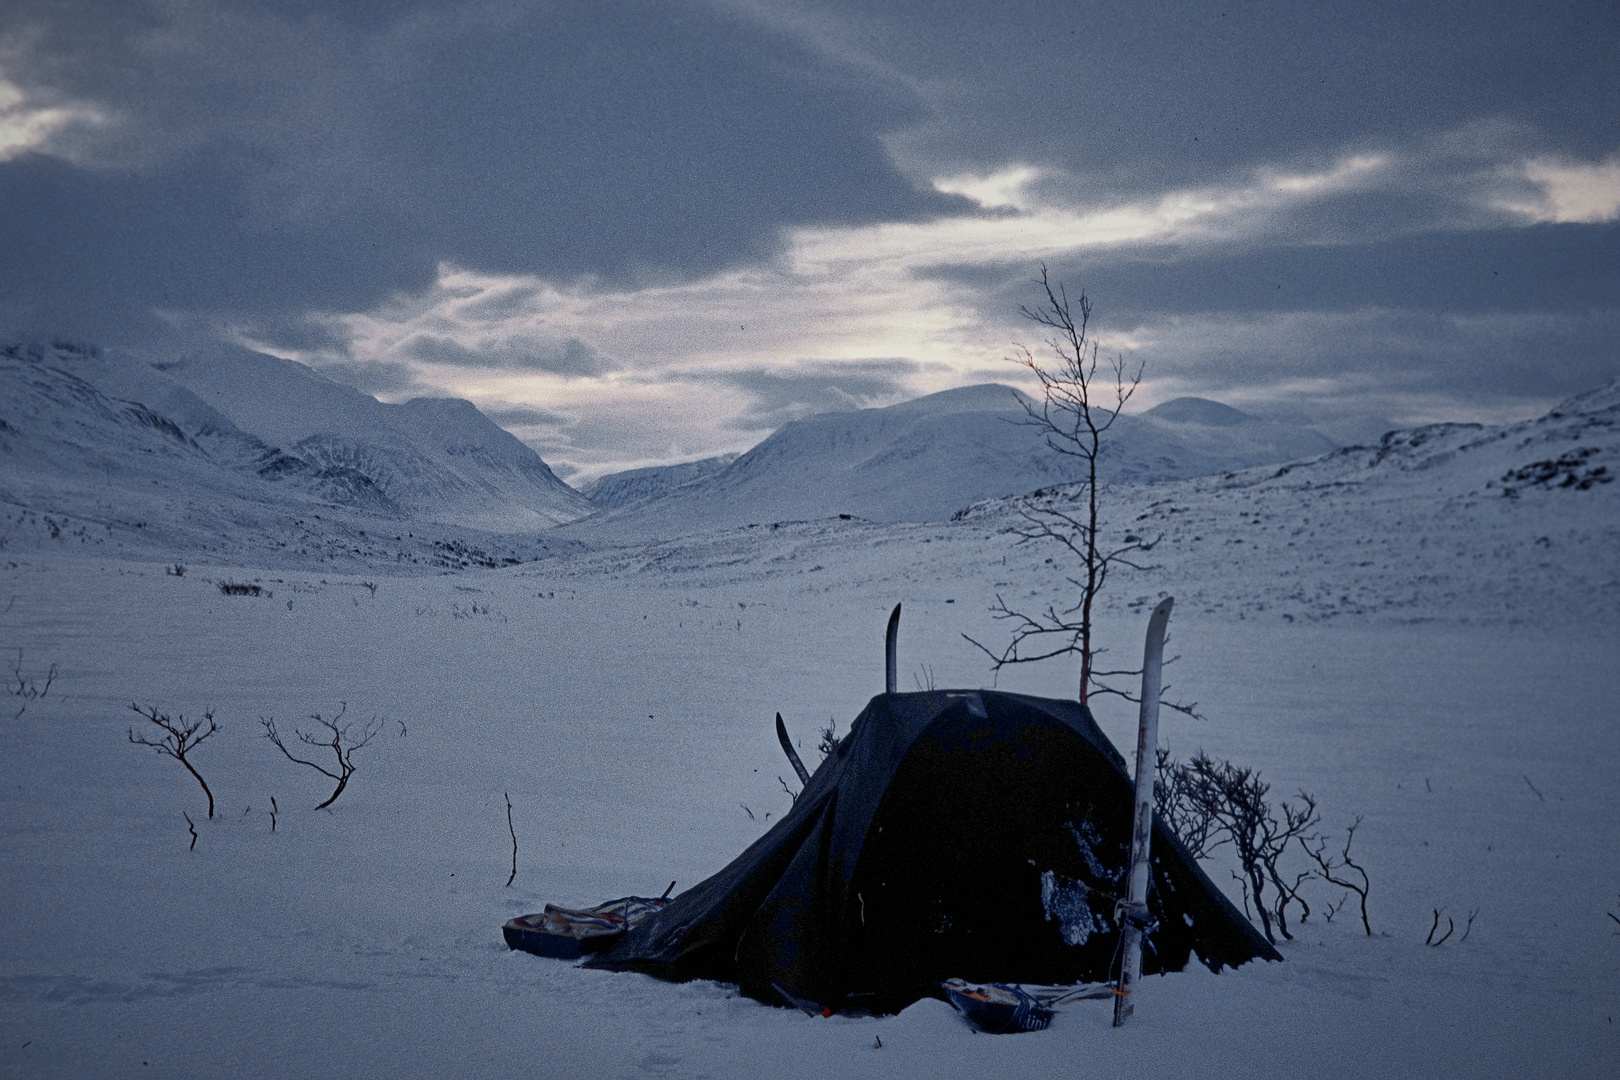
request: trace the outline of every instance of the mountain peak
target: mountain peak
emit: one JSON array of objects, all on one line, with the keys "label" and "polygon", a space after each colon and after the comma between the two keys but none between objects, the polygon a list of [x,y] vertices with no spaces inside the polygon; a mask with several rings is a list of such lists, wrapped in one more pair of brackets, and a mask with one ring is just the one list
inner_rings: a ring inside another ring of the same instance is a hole
[{"label": "mountain peak", "polygon": [[910,413],[947,414],[959,412],[983,412],[1020,411],[1020,401],[1027,400],[1025,395],[1005,384],[989,383],[957,387],[886,407],[882,411],[892,413]]},{"label": "mountain peak", "polygon": [[1185,396],[1166,401],[1147,411],[1146,415],[1165,421],[1214,427],[1229,427],[1255,421],[1256,417],[1216,401],[1199,397]]}]

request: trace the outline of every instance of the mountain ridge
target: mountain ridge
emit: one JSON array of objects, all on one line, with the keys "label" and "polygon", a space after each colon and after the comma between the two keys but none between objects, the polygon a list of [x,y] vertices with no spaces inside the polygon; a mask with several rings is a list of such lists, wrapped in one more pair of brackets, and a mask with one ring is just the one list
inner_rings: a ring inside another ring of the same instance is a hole
[{"label": "mountain ridge", "polygon": [[[944,520],[966,505],[988,498],[1022,493],[1078,479],[1076,459],[1053,452],[1025,409],[1034,402],[1012,387],[991,383],[956,388],[882,408],[816,414],[783,426],[729,464],[682,484],[621,503],[561,527],[571,535],[610,541],[649,536],[669,536],[752,523],[820,518],[843,514],[881,522]],[[1202,422],[1194,415],[1168,420],[1150,413],[1121,415],[1104,443],[1099,469],[1107,482],[1151,482],[1280,463],[1331,451],[1336,445],[1311,429],[1265,421],[1211,401],[1180,412],[1218,416],[1219,423]]]},{"label": "mountain ridge", "polygon": [[[111,401],[130,402],[167,421],[217,467],[243,478],[255,502],[277,497],[254,485],[260,481],[282,488],[293,502],[309,499],[374,514],[507,533],[538,531],[590,512],[589,502],[557,478],[538,454],[460,399],[419,399],[391,406],[326,378],[296,362],[238,349],[153,365],[86,347],[61,344],[5,346],[6,374],[14,380],[53,371],[78,386],[59,385],[35,403],[46,412],[72,411],[70,402],[88,403],[87,386]],[[95,433],[81,427],[75,439],[85,450],[94,447]],[[210,486],[223,491],[231,485],[215,477]],[[101,410],[105,420],[118,412]]]}]

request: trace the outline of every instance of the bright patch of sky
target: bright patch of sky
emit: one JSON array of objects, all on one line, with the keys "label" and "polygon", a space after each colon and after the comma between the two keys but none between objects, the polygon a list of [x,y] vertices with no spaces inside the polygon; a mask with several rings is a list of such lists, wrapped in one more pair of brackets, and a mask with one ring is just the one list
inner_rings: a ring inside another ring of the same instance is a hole
[{"label": "bright patch of sky", "polygon": [[1620,220],[1620,155],[1598,163],[1585,163],[1539,159],[1525,162],[1521,165],[1522,175],[1537,189],[1535,198],[1524,201],[1505,200],[1500,204],[1506,209],[1519,213],[1536,222],[1573,223],[1604,223]]},{"label": "bright patch of sky", "polygon": [[78,125],[98,125],[107,122],[105,117],[98,109],[76,104],[59,104],[45,105],[30,101],[28,97],[19,87],[0,76],[0,162],[11,160],[29,152],[46,149],[56,144],[59,153],[65,153],[66,148],[61,146],[60,135]]}]

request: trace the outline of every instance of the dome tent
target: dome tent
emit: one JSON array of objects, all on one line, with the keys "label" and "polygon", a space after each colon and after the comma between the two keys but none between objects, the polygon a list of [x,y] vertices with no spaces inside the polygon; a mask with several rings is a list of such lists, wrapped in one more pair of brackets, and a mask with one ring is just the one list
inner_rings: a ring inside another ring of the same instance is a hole
[{"label": "dome tent", "polygon": [[[681,895],[585,966],[645,973],[671,980],[705,978],[737,983],[747,995],[771,1004],[811,1002],[832,1010],[898,1011],[923,996],[938,996],[942,980],[1062,983],[1111,979],[1121,935],[1114,911],[1128,871],[1134,790],[1124,761],[1083,705],[991,690],[886,693],[873,699],[810,779],[789,813],[726,868]],[[1205,875],[1178,839],[1155,819],[1148,907],[1158,923],[1144,941],[1143,972],[1181,970],[1193,955],[1211,969],[1280,956]]]}]

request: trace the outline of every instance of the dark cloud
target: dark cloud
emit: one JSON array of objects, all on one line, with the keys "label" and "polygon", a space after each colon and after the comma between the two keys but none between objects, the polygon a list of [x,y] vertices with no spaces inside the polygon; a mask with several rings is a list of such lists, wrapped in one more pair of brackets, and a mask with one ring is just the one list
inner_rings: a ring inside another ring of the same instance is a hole
[{"label": "dark cloud", "polygon": [[971,169],[984,160],[1056,165],[1087,179],[1092,193],[1139,190],[1145,181],[1171,187],[1209,180],[1253,164],[1371,144],[1407,145],[1489,118],[1521,123],[1547,146],[1594,158],[1620,146],[1620,89],[1613,77],[1620,31],[1620,7],[1597,0],[1560,5],[1489,2],[1459,5],[1385,0],[1359,4],[1297,4],[1281,0],[1203,5],[1147,5],[1127,0],[1040,0],[994,14],[978,3],[908,0],[876,6],[852,0],[818,4],[842,16],[822,21],[835,48],[880,59],[928,88],[937,118],[905,134],[902,152]]},{"label": "dark cloud", "polygon": [[915,189],[889,162],[879,137],[921,116],[916,100],[892,83],[819,58],[786,33],[709,8],[655,2],[425,5],[390,15],[379,5],[337,16],[311,4],[184,5],[58,4],[11,5],[7,76],[37,98],[50,93],[104,106],[113,122],[68,144],[76,163],[34,155],[0,164],[0,278],[9,283],[1,316],[14,328],[129,339],[138,327],[154,332],[150,308],[214,312],[275,322],[316,310],[359,310],[430,283],[440,259],[477,269],[611,280],[706,273],[768,250],[784,225],[914,219],[955,201]]},{"label": "dark cloud", "polygon": [[[1208,311],[1265,312],[1308,310],[1351,310],[1372,305],[1407,307],[1444,312],[1579,312],[1620,307],[1620,224],[1554,225],[1462,232],[1448,231],[1373,238],[1365,242],[1272,246],[1235,252],[1110,250],[1053,262],[1052,274],[1089,291],[1106,326],[1116,328],[1131,319],[1160,314]],[[986,288],[1004,289],[1011,297],[1027,288],[1028,272],[985,280]]]},{"label": "dark cloud", "polygon": [[486,348],[472,349],[445,338],[420,333],[404,343],[400,351],[413,359],[476,369],[508,371],[543,371],[566,376],[581,377],[601,374],[615,366],[606,362],[599,352],[581,339],[573,337],[557,342],[508,342]]},{"label": "dark cloud", "polygon": [[[1462,407],[1486,407],[1517,399],[1544,401],[1586,390],[1620,374],[1620,223],[1417,233],[1344,243],[1273,245],[1232,252],[1175,249],[1098,251],[1052,263],[1052,276],[1093,301],[1093,328],[1100,333],[1168,333],[1168,342],[1146,349],[1151,375],[1186,377],[1205,392],[1220,393],[1299,378],[1333,377],[1345,384],[1361,379],[1412,394],[1445,392]],[[987,307],[1009,315],[1038,296],[1030,272],[952,268],[938,275],[981,289]],[[1045,334],[1032,324],[1013,323],[1009,336],[1037,346]]]},{"label": "dark cloud", "polygon": [[1550,315],[1534,313],[1447,314],[1403,309],[1372,308],[1354,312],[1297,313],[1243,318],[1221,315],[1168,320],[1151,329],[1156,340],[1140,350],[1151,378],[1172,378],[1192,392],[1225,398],[1235,393],[1275,398],[1277,388],[1297,387],[1287,397],[1317,406],[1318,415],[1331,416],[1332,402],[1355,399],[1386,414],[1401,414],[1447,402],[1461,412],[1530,411],[1620,376],[1620,358],[1612,346],[1620,337],[1620,312]]}]

